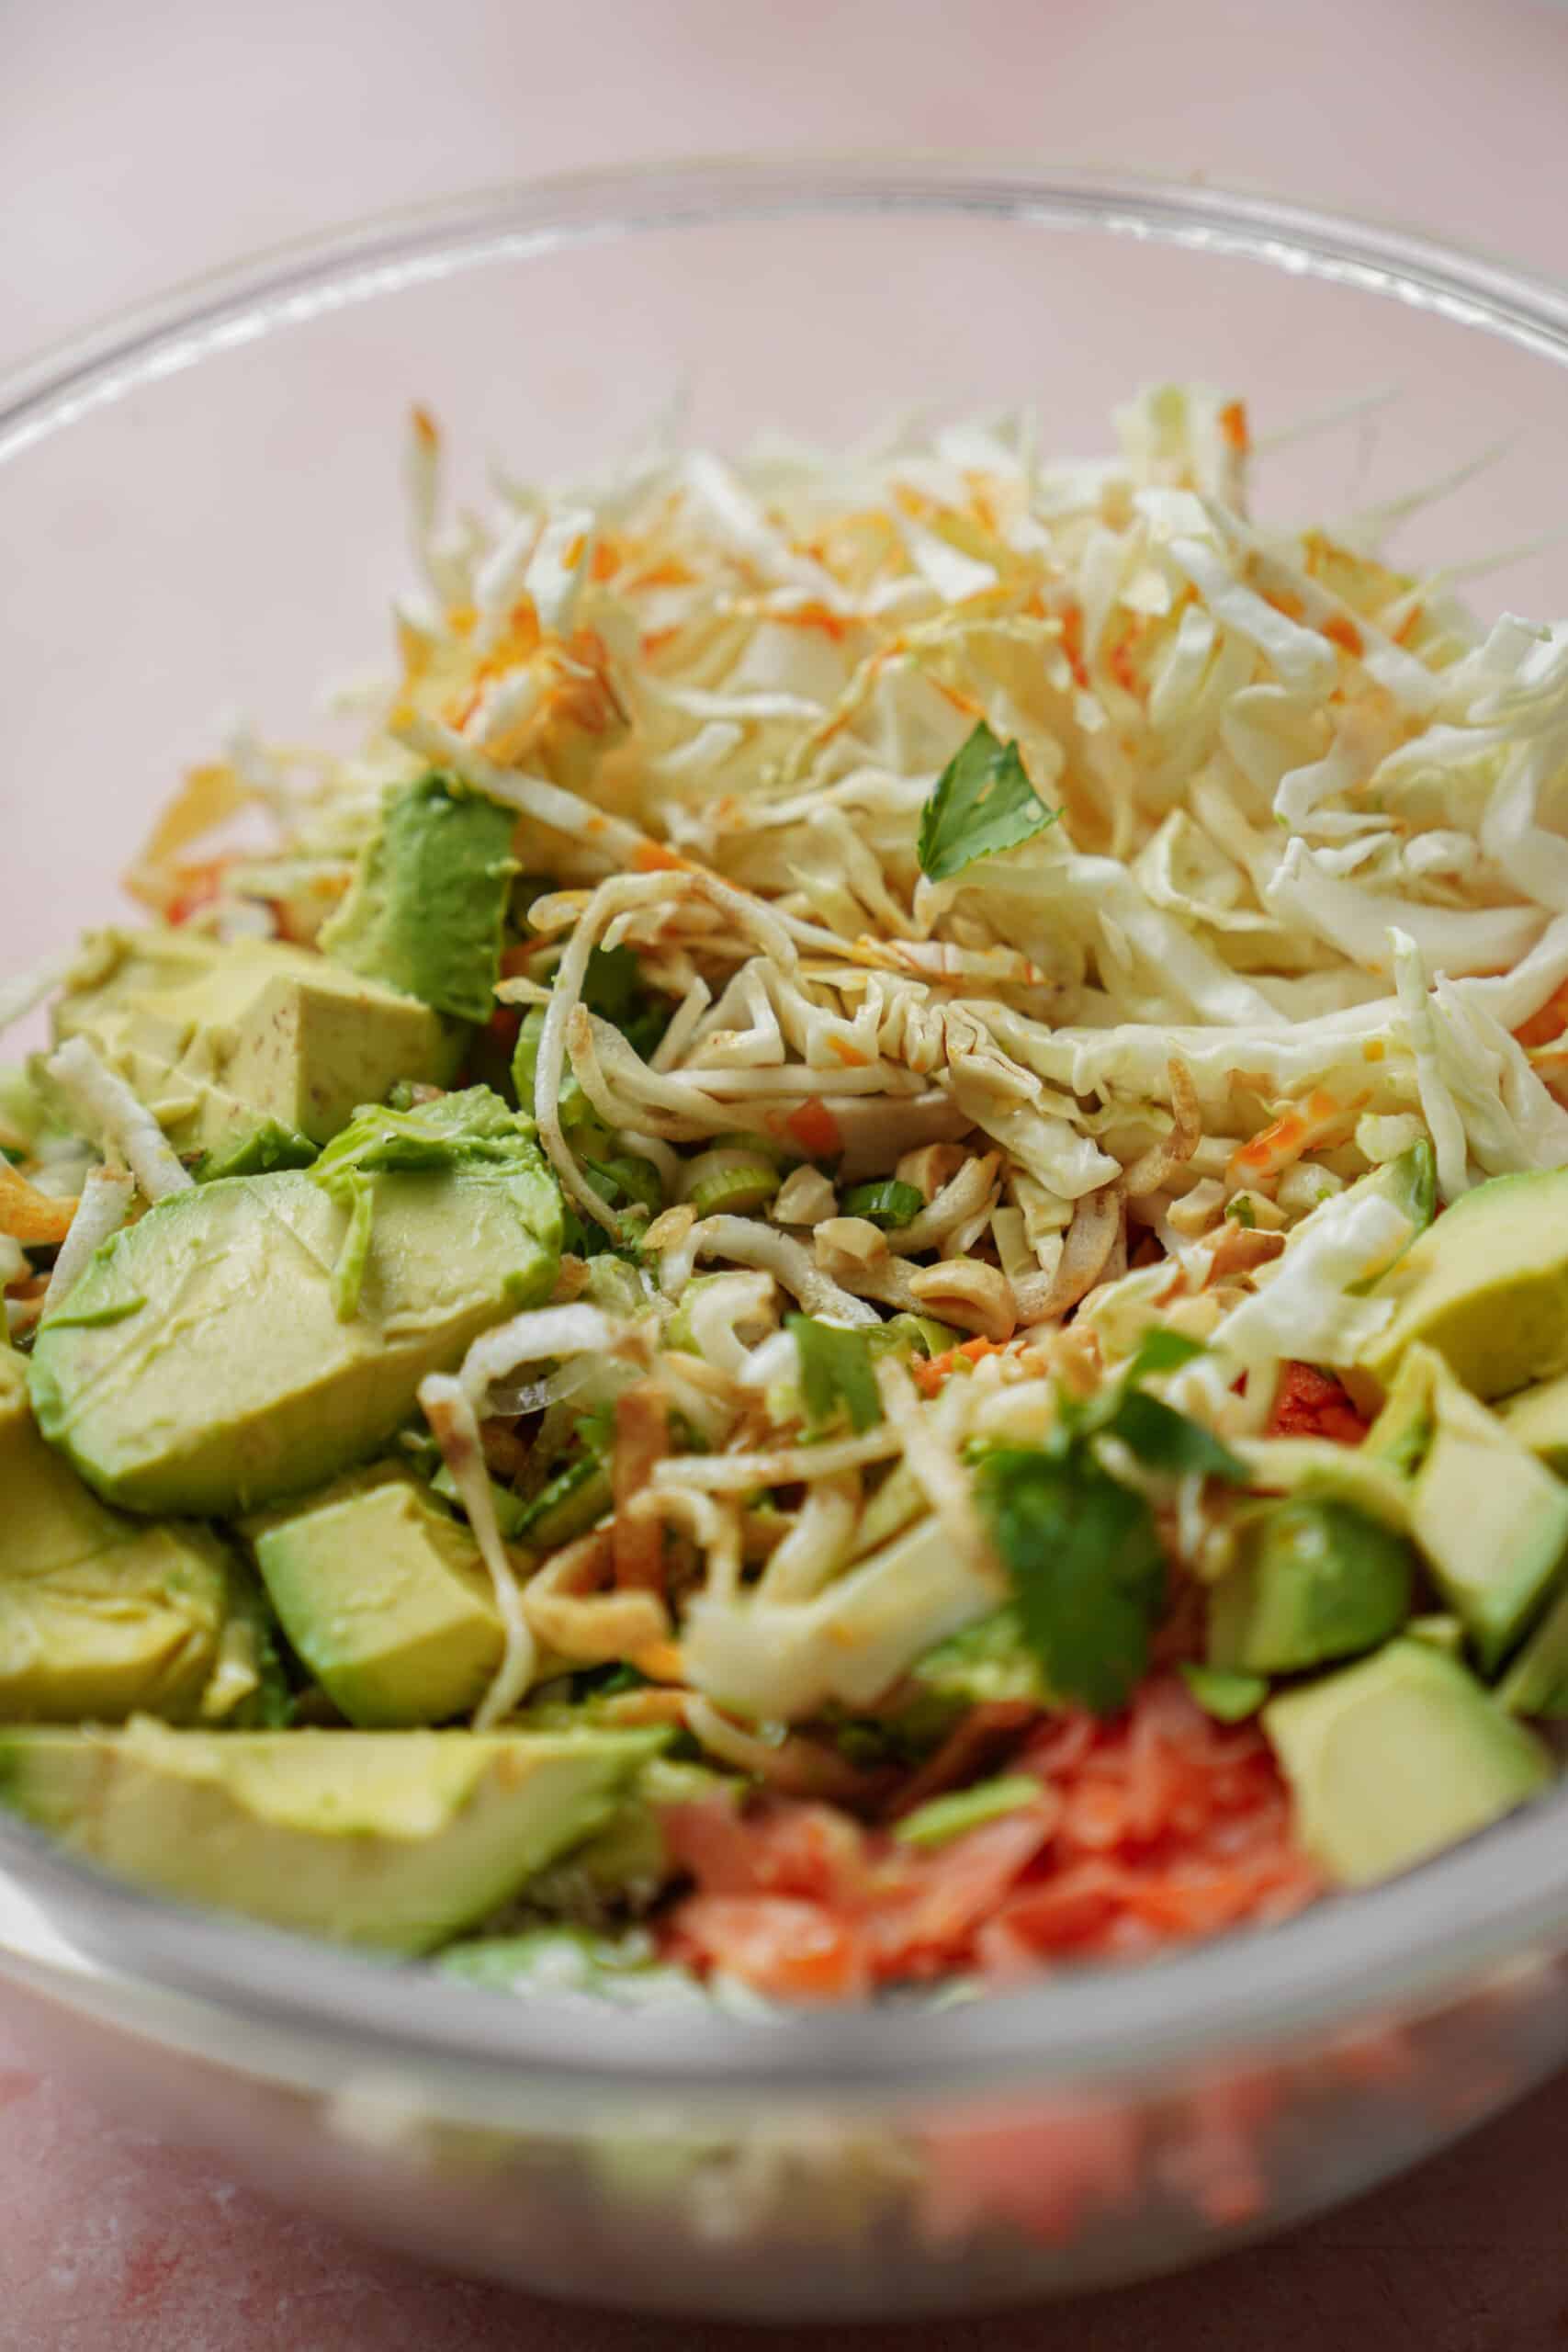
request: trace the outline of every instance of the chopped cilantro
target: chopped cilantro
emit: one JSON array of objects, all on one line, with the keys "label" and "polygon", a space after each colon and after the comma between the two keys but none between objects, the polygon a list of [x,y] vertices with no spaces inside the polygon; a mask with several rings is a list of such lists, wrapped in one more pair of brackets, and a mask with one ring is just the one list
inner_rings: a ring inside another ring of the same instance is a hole
[{"label": "chopped cilantro", "polygon": [[1119,1380],[1085,1403],[1066,1405],[1048,1445],[1039,1449],[998,1447],[980,1457],[976,1490],[994,1544],[1010,1575],[1021,1632],[1052,1690],[1102,1713],[1119,1708],[1146,1668],[1150,1643],[1165,1600],[1166,1569],[1154,1515],[1146,1497],[1117,1480],[1100,1455],[1096,1441],[1115,1437],[1145,1469],[1168,1477],[1197,1475],[1240,1481],[1247,1466],[1208,1430],[1136,1385],[1144,1376],[1178,1368],[1199,1350],[1176,1333],[1152,1332]]},{"label": "chopped cilantro", "polygon": [[986,1457],[977,1473],[977,1492],[994,1542],[1011,1580],[1023,1632],[1055,1690],[1100,1713],[1112,1713],[1123,1703],[1146,1668],[1150,1641],[1166,1600],[1166,1563],[1149,1503],[1100,1468],[1085,1447],[1076,1445],[1063,1455],[1024,1448],[999,1448]]}]

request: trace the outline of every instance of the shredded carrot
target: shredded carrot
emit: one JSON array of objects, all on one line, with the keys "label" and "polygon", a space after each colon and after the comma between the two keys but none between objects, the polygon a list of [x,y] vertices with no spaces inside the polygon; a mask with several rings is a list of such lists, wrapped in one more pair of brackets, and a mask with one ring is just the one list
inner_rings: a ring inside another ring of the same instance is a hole
[{"label": "shredded carrot", "polygon": [[634,864],[637,871],[645,873],[685,870],[690,863],[665,844],[649,841],[639,845],[634,856]]},{"label": "shredded carrot", "polygon": [[1554,1042],[1568,1027],[1568,980],[1564,980],[1540,1009],[1513,1032],[1516,1042],[1527,1049]]},{"label": "shredded carrot", "polygon": [[1360,632],[1348,616],[1334,616],[1321,625],[1321,634],[1353,657],[1359,658],[1364,649],[1364,642]]},{"label": "shredded carrot", "polygon": [[829,1048],[844,1067],[864,1067],[869,1065],[872,1057],[832,1034],[826,1039]]},{"label": "shredded carrot", "polygon": [[697,1889],[675,1905],[662,1929],[667,1951],[700,1970],[721,1967],[780,1999],[841,1997],[878,1984],[966,1972],[1007,1983],[1055,1958],[1129,1957],[1216,1933],[1248,1919],[1276,1920],[1314,1897],[1321,1881],[1292,1838],[1290,1796],[1263,1736],[1254,1726],[1221,1727],[1201,1713],[1176,1678],[1160,1674],[1143,1685],[1124,1715],[1104,1722],[1071,1711],[1043,1716],[1010,1769],[1039,1780],[1041,1797],[933,1849],[916,1849],[826,1807],[772,1799],[744,1814],[727,1804],[673,1806],[661,1816],[670,1850]]},{"label": "shredded carrot", "polygon": [[952,1374],[980,1361],[987,1355],[1000,1351],[1002,1344],[984,1337],[977,1337],[955,1346],[931,1359],[914,1359],[910,1368],[917,1385],[927,1397],[935,1396]]},{"label": "shredded carrot", "polygon": [[811,1159],[835,1158],[843,1148],[842,1134],[835,1118],[819,1098],[813,1096],[786,1117],[784,1125],[788,1134]]},{"label": "shredded carrot", "polygon": [[1080,688],[1088,689],[1089,682],[1083,657],[1083,625],[1081,609],[1075,604],[1068,604],[1061,615],[1063,649],[1076,682]]},{"label": "shredded carrot", "polygon": [[789,610],[769,616],[776,625],[818,630],[834,642],[840,641],[851,634],[856,625],[820,603],[807,603]]},{"label": "shredded carrot", "polygon": [[1314,1091],[1303,1105],[1291,1108],[1233,1153],[1227,1165],[1227,1177],[1233,1184],[1278,1175],[1307,1151],[1324,1143],[1344,1127],[1352,1111],[1323,1090]]},{"label": "shredded carrot", "polygon": [[1348,1445],[1360,1444],[1370,1425],[1355,1408],[1340,1382],[1331,1374],[1303,1362],[1292,1361],[1284,1365],[1268,1424],[1268,1434],[1322,1437]]},{"label": "shredded carrot", "polygon": [[1246,405],[1241,400],[1235,400],[1225,404],[1219,412],[1217,421],[1227,447],[1238,455],[1246,455],[1251,447]]},{"label": "shredded carrot", "polygon": [[171,925],[181,926],[219,897],[224,876],[232,858],[221,857],[177,865],[173,870],[173,890],[164,908],[164,920]]}]

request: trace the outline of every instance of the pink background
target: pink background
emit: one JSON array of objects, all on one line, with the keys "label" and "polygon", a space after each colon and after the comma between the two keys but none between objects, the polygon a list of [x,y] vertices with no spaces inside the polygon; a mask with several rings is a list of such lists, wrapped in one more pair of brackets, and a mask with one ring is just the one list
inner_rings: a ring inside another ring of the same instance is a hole
[{"label": "pink background", "polygon": [[[1548,269],[1562,269],[1568,202],[1568,11],[1526,0],[441,0],[435,7],[285,0],[245,13],[220,0],[166,0],[153,12],[114,0],[0,1],[0,365],[179,277],[337,218],[504,177],[647,155],[823,146],[947,145],[1025,152],[1213,176],[1404,219]],[[572,2313],[423,2275],[265,2206],[197,2158],[164,2149],[21,2065],[0,2014],[0,2352],[713,2352],[743,2342],[738,2332]],[[1568,2340],[1568,2260],[1562,2234],[1568,2103],[1559,2085],[1411,2179],[1291,2237],[1174,2282],[1053,2313],[914,2330],[844,2333],[845,2347],[1170,2347],[1172,2352],[1376,2345],[1389,2352],[1520,2352]]]}]

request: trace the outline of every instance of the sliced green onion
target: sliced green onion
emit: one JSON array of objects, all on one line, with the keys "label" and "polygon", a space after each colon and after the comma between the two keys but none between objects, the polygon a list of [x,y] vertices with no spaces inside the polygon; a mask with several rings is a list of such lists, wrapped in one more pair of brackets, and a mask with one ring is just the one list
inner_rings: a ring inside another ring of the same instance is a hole
[{"label": "sliced green onion", "polygon": [[658,1170],[651,1161],[636,1155],[625,1154],[607,1161],[587,1159],[583,1164],[608,1194],[612,1207],[617,1204],[614,1195],[618,1192],[628,1207],[643,1206],[651,1217],[664,1207],[663,1187]]},{"label": "sliced green onion", "polygon": [[716,1148],[701,1154],[687,1169],[682,1187],[684,1198],[701,1218],[715,1214],[744,1214],[761,1207],[778,1193],[782,1180],[778,1166],[754,1149]]},{"label": "sliced green onion", "polygon": [[874,1223],[886,1229],[896,1229],[910,1223],[925,1207],[924,1198],[917,1188],[893,1179],[858,1184],[843,1195],[839,1208],[841,1216],[859,1217]]},{"label": "sliced green onion", "polygon": [[535,1547],[552,1548],[582,1534],[611,1506],[612,1495],[610,1477],[601,1460],[586,1453],[557,1475],[522,1512],[515,1532]]}]

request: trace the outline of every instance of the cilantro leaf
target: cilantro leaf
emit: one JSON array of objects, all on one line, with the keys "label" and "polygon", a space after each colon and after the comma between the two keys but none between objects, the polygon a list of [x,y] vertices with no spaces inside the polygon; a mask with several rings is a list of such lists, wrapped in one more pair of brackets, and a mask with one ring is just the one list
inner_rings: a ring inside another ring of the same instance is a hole
[{"label": "cilantro leaf", "polygon": [[1128,1389],[1103,1427],[1106,1432],[1119,1439],[1145,1468],[1172,1477],[1195,1474],[1244,1485],[1250,1475],[1245,1463],[1205,1428],[1143,1390]]},{"label": "cilantro leaf", "polygon": [[635,951],[624,944],[609,949],[597,945],[591,950],[581,992],[582,1000],[591,1011],[620,1028],[639,1007],[646,993]]},{"label": "cilantro leaf", "polygon": [[1016,847],[1047,828],[1061,812],[1047,808],[1037,796],[1024,770],[1015,741],[1003,744],[982,720],[941,775],[923,808],[918,844],[919,862],[924,874],[936,881],[950,879],[981,858]]},{"label": "cilantro leaf", "polygon": [[994,1544],[1010,1577],[1022,1630],[1053,1690],[1103,1714],[1121,1707],[1146,1668],[1151,1640],[1164,1604],[1167,1569],[1152,1512],[1145,1498],[1110,1477],[1081,1447],[1061,1458],[1031,1449],[999,1448],[986,1457],[977,1473],[976,1490]]},{"label": "cilantro leaf", "polygon": [[865,1332],[837,1328],[795,1313],[785,1317],[785,1327],[795,1338],[802,1393],[811,1421],[818,1427],[831,1420],[841,1408],[847,1412],[853,1430],[860,1434],[877,1425],[885,1418]]},{"label": "cilantro leaf", "polygon": [[1206,1351],[1201,1343],[1172,1329],[1155,1327],[1146,1332],[1127,1366],[1123,1376],[1128,1385],[1134,1385],[1146,1378],[1177,1371]]}]

